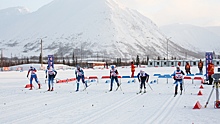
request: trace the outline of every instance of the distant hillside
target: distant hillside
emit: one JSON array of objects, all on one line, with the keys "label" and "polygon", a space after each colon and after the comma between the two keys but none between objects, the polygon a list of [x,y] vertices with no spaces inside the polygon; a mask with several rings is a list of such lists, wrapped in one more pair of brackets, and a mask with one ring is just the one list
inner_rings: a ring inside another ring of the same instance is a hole
[{"label": "distant hillside", "polygon": [[177,44],[185,48],[187,48],[193,50],[195,51],[193,52],[200,52],[211,51],[215,51],[216,53],[220,53],[220,43],[219,45],[220,37],[220,28],[218,27],[213,27],[207,28],[190,25],[180,24],[171,24],[173,25],[169,25],[160,27],[160,28],[167,36],[172,37],[171,40]]},{"label": "distant hillside", "polygon": [[[18,56],[31,56],[33,55],[40,56],[40,39],[43,38],[43,55],[54,54],[61,56],[68,56],[72,55],[74,50],[76,56],[81,57],[92,55],[96,55],[113,58],[120,57],[131,59],[137,56],[144,57],[148,56],[152,58],[158,58],[156,57],[167,58],[167,38],[151,20],[138,12],[125,7],[114,0],[54,0],[54,1],[44,6],[35,12],[21,16],[16,19],[9,19],[5,20],[6,25],[0,25],[0,44],[3,49],[4,47],[4,56],[10,56],[15,54]],[[168,52],[169,58],[174,56],[178,58],[183,58],[186,51],[190,57],[197,58],[201,56],[197,51],[192,51],[186,47],[184,48],[178,45],[178,43],[174,43],[172,38],[168,45]],[[13,22],[8,25],[8,20]]]}]

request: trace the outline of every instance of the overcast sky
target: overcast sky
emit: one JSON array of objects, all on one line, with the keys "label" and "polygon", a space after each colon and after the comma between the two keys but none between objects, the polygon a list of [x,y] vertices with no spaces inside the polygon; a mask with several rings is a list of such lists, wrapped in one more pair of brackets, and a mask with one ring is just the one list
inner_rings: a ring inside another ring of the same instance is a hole
[{"label": "overcast sky", "polygon": [[[128,6],[133,9],[136,9],[149,18],[159,26],[175,23],[192,24],[192,25],[201,26],[220,26],[220,0],[117,0],[115,1],[119,1],[122,3],[126,6]],[[0,9],[17,6],[24,6],[28,8],[32,11],[35,11],[42,6],[54,0],[0,0]]]}]

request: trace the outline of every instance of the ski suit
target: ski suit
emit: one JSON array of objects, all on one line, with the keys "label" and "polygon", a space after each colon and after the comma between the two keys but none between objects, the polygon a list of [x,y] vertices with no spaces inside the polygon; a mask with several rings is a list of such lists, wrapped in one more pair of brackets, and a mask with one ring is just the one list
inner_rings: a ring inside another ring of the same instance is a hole
[{"label": "ski suit", "polygon": [[149,76],[148,74],[143,71],[139,72],[137,76],[139,81],[140,83],[141,81],[140,87],[140,91],[143,87],[146,91],[146,87],[145,82],[148,82]]},{"label": "ski suit", "polygon": [[30,82],[30,89],[31,91],[33,85],[32,82],[34,78],[35,80],[35,81],[38,85],[40,90],[40,84],[38,80],[36,72],[38,71],[33,67],[29,67],[31,68],[28,70],[27,78],[29,75],[29,73],[31,73]]},{"label": "ski suit", "polygon": [[214,74],[214,64],[210,63],[208,65],[208,75],[209,85],[212,85],[213,81],[212,74]]},{"label": "ski suit", "polygon": [[191,74],[190,68],[190,64],[187,62],[185,66],[185,70],[187,74]]},{"label": "ski suit", "polygon": [[200,59],[200,62],[198,64],[199,73],[202,74],[203,74],[203,63]]},{"label": "ski suit", "polygon": [[54,78],[56,77],[57,73],[57,71],[51,66],[50,68],[49,66],[45,72],[46,74],[46,79],[48,74],[48,91],[50,91],[50,87],[52,92],[54,89]]},{"label": "ski suit", "polygon": [[80,67],[77,67],[76,71],[75,69],[75,73],[77,81],[77,87],[76,91],[80,90],[79,89],[79,84],[81,78],[82,80],[82,81],[85,85],[87,88],[87,84],[84,80],[84,72]]},{"label": "ski suit", "polygon": [[131,78],[133,78],[134,77],[135,67],[132,61],[131,66],[131,73],[132,71]]},{"label": "ski suit", "polygon": [[110,87],[110,91],[112,91],[113,84],[114,80],[116,81],[118,88],[119,86],[118,77],[118,73],[117,68],[116,70],[113,66],[110,71],[110,76],[111,82]]},{"label": "ski suit", "polygon": [[182,94],[183,86],[182,88],[183,80],[183,75],[185,75],[183,71],[181,70],[176,69],[178,70],[174,71],[174,73],[172,75],[175,81],[174,84],[176,84],[175,89],[175,96],[177,94],[178,86],[178,81],[180,84],[180,90]]}]

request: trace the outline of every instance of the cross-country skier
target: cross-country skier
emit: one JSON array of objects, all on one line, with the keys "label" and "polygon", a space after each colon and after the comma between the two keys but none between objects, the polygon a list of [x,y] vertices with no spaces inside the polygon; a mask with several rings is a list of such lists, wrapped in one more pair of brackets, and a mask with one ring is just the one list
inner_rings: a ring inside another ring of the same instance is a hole
[{"label": "cross-country skier", "polygon": [[139,93],[143,92],[142,91],[142,88],[144,88],[144,93],[146,93],[146,87],[145,82],[148,83],[149,75],[142,70],[141,69],[137,76],[138,77],[138,81],[141,83],[140,86],[140,92]]},{"label": "cross-country skier", "polygon": [[118,81],[118,74],[119,74],[116,68],[112,65],[110,71],[110,80],[111,78],[110,90],[108,91],[112,91],[113,84],[114,80],[116,81],[118,88],[120,85]]},{"label": "cross-country skier", "polygon": [[84,72],[82,68],[79,67],[81,66],[77,66],[77,70],[76,68],[75,73],[77,81],[77,87],[76,92],[79,91],[79,84],[81,78],[82,80],[82,81],[85,85],[85,87],[88,87],[87,83],[84,81]]},{"label": "cross-country skier", "polygon": [[47,66],[47,70],[45,71],[46,75],[46,79],[48,76],[48,91],[53,91],[54,89],[54,78],[56,77],[57,73],[57,72],[52,66],[51,64],[51,66]]},{"label": "cross-country skier", "polygon": [[183,75],[185,75],[183,71],[179,69],[181,68],[178,66],[177,65],[176,69],[172,75],[174,80],[175,80],[174,84],[176,84],[175,89],[174,98],[177,94],[178,87],[178,83],[180,83],[180,91],[181,91],[180,95],[182,95],[183,86],[182,88],[183,81]]},{"label": "cross-country skier", "polygon": [[30,90],[32,90],[33,85],[32,84],[32,80],[35,79],[35,81],[38,85],[39,90],[41,87],[41,85],[39,81],[38,82],[37,73],[36,75],[37,70],[32,66],[31,65],[29,71],[28,69],[27,79],[29,75],[29,73],[31,73],[30,82]]}]

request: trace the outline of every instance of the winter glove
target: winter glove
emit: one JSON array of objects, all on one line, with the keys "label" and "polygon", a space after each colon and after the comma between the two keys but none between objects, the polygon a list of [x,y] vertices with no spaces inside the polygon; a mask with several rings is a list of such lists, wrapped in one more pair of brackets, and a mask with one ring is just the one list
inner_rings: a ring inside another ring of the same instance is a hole
[{"label": "winter glove", "polygon": [[27,77],[28,79],[28,74]]},{"label": "winter glove", "polygon": [[47,74],[46,77],[44,78],[47,78]]}]

